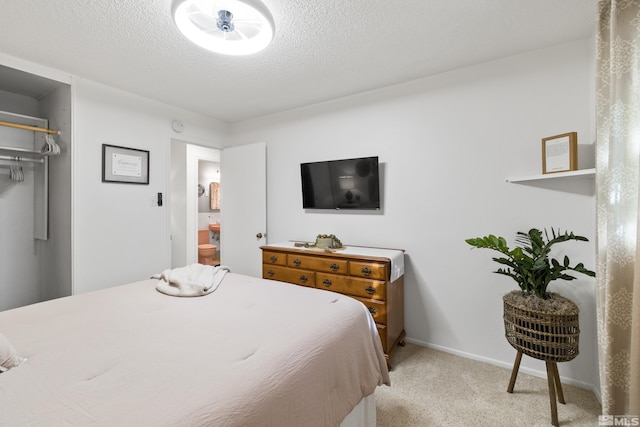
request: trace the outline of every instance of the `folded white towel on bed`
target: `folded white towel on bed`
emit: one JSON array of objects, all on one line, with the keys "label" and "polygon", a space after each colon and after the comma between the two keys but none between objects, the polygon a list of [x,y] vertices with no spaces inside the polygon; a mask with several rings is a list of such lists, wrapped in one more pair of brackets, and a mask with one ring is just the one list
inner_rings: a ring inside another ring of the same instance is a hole
[{"label": "folded white towel on bed", "polygon": [[164,270],[161,274],[152,276],[159,279],[156,289],[160,292],[171,296],[188,297],[201,296],[206,295],[216,290],[226,273],[231,270],[225,266],[212,266],[199,264],[195,263],[184,267]]},{"label": "folded white towel on bed", "polygon": [[2,333],[0,333],[0,373],[12,368],[20,365],[26,360],[18,355],[14,347]]}]

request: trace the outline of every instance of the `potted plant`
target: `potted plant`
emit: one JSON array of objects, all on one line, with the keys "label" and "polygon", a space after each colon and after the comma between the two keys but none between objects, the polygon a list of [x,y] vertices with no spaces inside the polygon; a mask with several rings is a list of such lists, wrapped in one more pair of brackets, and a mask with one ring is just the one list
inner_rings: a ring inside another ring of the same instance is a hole
[{"label": "potted plant", "polygon": [[503,295],[505,335],[508,341],[518,352],[514,365],[508,391],[512,393],[522,354],[546,361],[550,395],[552,403],[552,423],[558,426],[557,413],[555,406],[555,393],[557,389],[559,401],[564,403],[556,362],[569,361],[578,355],[579,324],[578,317],[579,310],[576,304],[569,299],[547,290],[549,283],[558,279],[570,281],[577,278],[569,273],[573,271],[593,277],[596,273],[586,268],[582,262],[572,266],[568,256],[564,256],[562,261],[550,257],[551,248],[554,244],[570,241],[589,241],[586,237],[576,235],[572,232],[562,232],[551,229],[551,235],[546,231],[533,228],[528,233],[518,232],[515,247],[511,249],[504,238],[491,235],[465,240],[468,244],[476,248],[487,248],[502,254],[492,259],[502,266],[493,272],[510,277],[518,284],[520,289]]},{"label": "potted plant", "polygon": [[[565,280],[573,280],[577,278],[568,273],[573,271],[593,277],[596,273],[586,268],[582,262],[572,266],[568,256],[561,261],[549,256],[553,245],[571,240],[587,242],[587,238],[570,232],[551,229],[551,235],[533,227],[528,233],[518,232],[516,238],[516,246],[511,250],[504,238],[492,235],[467,239],[467,243],[476,248],[491,249],[503,255],[492,259],[502,266],[493,272],[510,277],[517,283],[520,290],[508,293],[503,298],[505,306],[505,326],[509,343],[529,356],[541,358],[539,353],[552,351],[543,342],[553,340],[572,341],[569,337],[561,338],[548,336],[550,324],[559,325],[557,316],[567,316],[567,319],[576,319],[575,329],[565,322],[564,332],[575,337],[575,346],[564,349],[563,354],[556,355],[557,361],[571,360],[578,355],[578,333],[577,316],[579,311],[574,302],[555,293],[548,292],[547,288],[552,281],[560,279]],[[517,323],[529,323],[535,325],[531,334],[519,327]],[[523,316],[528,313],[525,319],[519,322],[517,316]],[[525,343],[528,334],[533,342]],[[542,322],[537,324],[535,318]],[[551,355],[544,353],[545,358]],[[510,324],[512,319],[516,324]]]},{"label": "potted plant", "polygon": [[550,239],[547,230],[543,232],[535,228],[526,233],[518,231],[516,240],[517,246],[513,249],[509,248],[504,238],[491,235],[466,240],[467,243],[477,248],[487,248],[503,253],[503,257],[494,257],[493,260],[507,267],[497,269],[496,273],[508,276],[517,282],[524,296],[536,296],[544,300],[548,299],[552,296],[547,292],[547,288],[551,281],[559,279],[572,280],[577,278],[567,273],[568,269],[594,277],[595,273],[585,268],[582,262],[571,268],[569,258],[565,256],[562,263],[555,259],[549,257],[551,247],[555,244],[571,240],[580,241],[589,241],[586,237],[576,235],[572,232],[559,233],[552,229],[552,235]]}]

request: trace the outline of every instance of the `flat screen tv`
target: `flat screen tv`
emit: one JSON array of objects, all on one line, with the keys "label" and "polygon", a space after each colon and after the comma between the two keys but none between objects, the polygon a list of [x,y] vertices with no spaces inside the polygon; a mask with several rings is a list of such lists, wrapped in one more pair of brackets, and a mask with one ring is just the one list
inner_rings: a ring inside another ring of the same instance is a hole
[{"label": "flat screen tv", "polygon": [[308,209],[356,209],[373,210],[380,209],[379,174],[378,156],[370,157],[314,162],[301,164],[301,173],[303,208]]}]

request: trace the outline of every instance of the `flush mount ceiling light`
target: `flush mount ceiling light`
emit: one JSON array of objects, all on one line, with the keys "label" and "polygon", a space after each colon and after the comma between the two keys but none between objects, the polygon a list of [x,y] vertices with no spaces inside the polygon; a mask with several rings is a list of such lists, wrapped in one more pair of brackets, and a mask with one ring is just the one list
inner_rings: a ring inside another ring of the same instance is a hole
[{"label": "flush mount ceiling light", "polygon": [[172,4],[172,12],[174,21],[179,30],[192,42],[206,49],[216,52],[229,55],[246,55],[258,52],[266,47],[272,40],[274,33],[274,24],[271,15],[266,7],[259,0],[174,0]]}]

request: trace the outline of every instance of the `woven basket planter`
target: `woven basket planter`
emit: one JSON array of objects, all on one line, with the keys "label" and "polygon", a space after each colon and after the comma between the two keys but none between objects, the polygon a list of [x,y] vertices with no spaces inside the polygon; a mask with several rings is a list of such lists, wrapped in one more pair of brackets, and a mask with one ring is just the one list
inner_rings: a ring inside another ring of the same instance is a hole
[{"label": "woven basket planter", "polygon": [[[508,294],[503,297],[505,334],[507,340],[514,348],[531,357],[552,362],[565,362],[573,359],[579,354],[579,309],[572,301],[556,294],[552,295],[555,302],[561,302],[564,308],[561,312],[533,309],[523,305],[514,303],[513,298]],[[520,294],[519,290],[514,293]]]}]

